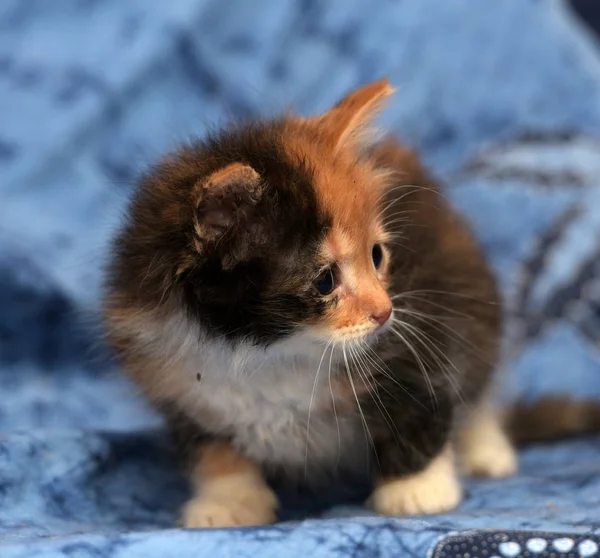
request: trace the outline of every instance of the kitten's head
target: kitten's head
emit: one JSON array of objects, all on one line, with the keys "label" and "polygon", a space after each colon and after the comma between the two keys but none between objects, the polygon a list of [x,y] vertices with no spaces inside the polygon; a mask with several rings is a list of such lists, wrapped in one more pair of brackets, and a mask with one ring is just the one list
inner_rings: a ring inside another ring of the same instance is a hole
[{"label": "kitten's head", "polygon": [[163,162],[143,180],[132,205],[129,223],[119,240],[113,274],[113,289],[124,303],[141,308],[165,308],[182,310],[206,332],[234,343],[241,340],[266,346],[298,334],[321,342],[369,339],[388,326],[393,307],[388,293],[390,260],[386,244],[389,240],[382,221],[386,176],[361,155],[361,141],[368,124],[383,101],[393,91],[385,79],[355,91],[322,116],[305,119],[291,117],[236,126],[183,149]]}]

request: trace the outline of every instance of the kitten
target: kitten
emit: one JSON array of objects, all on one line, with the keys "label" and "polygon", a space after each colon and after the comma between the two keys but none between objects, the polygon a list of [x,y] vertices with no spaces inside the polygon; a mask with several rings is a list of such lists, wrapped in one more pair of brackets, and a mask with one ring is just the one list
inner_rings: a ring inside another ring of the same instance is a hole
[{"label": "kitten", "polygon": [[183,525],[193,527],[265,524],[276,520],[277,500],[266,481],[272,474],[313,484],[346,471],[374,470],[373,491],[368,504],[380,514],[431,514],[453,509],[461,500],[458,463],[469,473],[500,477],[514,473],[517,459],[489,403],[488,392],[499,345],[502,313],[493,277],[474,239],[412,153],[391,140],[369,146],[369,124],[393,89],[385,79],[356,90],[319,118],[288,117],[234,126],[179,150],[157,165],[138,185],[124,228],[116,241],[109,273],[105,311],[110,340],[125,369],[166,417],[186,459],[194,493],[183,512]]}]

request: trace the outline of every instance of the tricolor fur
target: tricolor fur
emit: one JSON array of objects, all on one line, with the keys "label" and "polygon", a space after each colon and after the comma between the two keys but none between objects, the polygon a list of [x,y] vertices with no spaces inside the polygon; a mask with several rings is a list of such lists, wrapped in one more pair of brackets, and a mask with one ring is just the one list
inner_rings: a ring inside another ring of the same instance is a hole
[{"label": "tricolor fur", "polygon": [[[319,118],[289,117],[236,125],[181,149],[159,163],[139,184],[122,231],[116,241],[107,284],[106,319],[110,339],[126,369],[155,404],[164,411],[189,462],[196,493],[183,514],[186,526],[262,523],[273,519],[276,503],[263,478],[274,472],[311,483],[344,469],[376,468],[376,485],[372,505],[381,513],[440,512],[459,502],[453,445],[466,455],[489,434],[504,457],[504,475],[514,470],[514,454],[484,402],[498,354],[501,312],[494,279],[472,235],[410,151],[391,140],[369,145],[369,123],[393,90],[385,79],[355,91]],[[462,436],[471,408],[485,414],[490,427]],[[237,464],[225,476],[202,464],[209,459]],[[254,513],[240,513],[245,506],[235,494],[257,494]],[[491,472],[478,462],[478,473],[498,475],[497,467]]]}]

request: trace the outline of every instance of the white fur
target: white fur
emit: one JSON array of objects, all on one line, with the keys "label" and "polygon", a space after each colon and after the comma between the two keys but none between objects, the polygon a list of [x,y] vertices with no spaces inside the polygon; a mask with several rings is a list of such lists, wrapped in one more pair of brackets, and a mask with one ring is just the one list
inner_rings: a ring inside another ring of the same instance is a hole
[{"label": "white fur", "polygon": [[430,463],[427,468],[420,472],[409,476],[395,479],[387,479],[378,486],[372,494],[368,503],[373,510],[384,515],[427,514],[433,514],[442,513],[453,509],[459,505],[462,497],[462,488],[455,469],[454,459],[452,450],[449,446],[445,451]]},{"label": "white fur", "polygon": [[226,378],[216,379],[211,374],[214,370],[207,371],[199,385],[193,378],[189,389],[192,397],[186,398],[184,403],[189,410],[208,408],[219,416],[225,428],[234,432],[233,444],[242,448],[248,457],[261,461],[280,464],[290,467],[309,465],[315,455],[327,464],[341,459],[340,452],[347,453],[355,441],[356,426],[360,428],[360,423],[347,415],[337,416],[340,427],[339,446],[336,420],[327,383],[327,370],[321,370],[320,377],[315,379],[317,364],[312,369],[300,367],[290,368],[266,365],[253,378],[244,380]]},{"label": "white fur", "polygon": [[465,471],[468,475],[496,478],[503,478],[513,475],[517,470],[518,463],[516,451],[502,429],[499,413],[488,404],[484,402],[474,411],[458,434],[458,447],[460,460]]},{"label": "white fur", "polygon": [[333,359],[330,351],[306,334],[300,333],[266,350],[242,342],[234,351],[228,343],[208,338],[181,315],[168,322],[149,328],[147,319],[135,335],[168,366],[158,367],[155,384],[165,398],[177,400],[189,415],[203,421],[207,415],[215,417],[214,428],[232,437],[232,443],[252,459],[303,471],[307,467],[335,467],[338,463],[352,467],[352,461],[356,461],[356,467],[366,465],[368,454],[364,432],[359,414],[354,409],[343,412],[341,403],[334,404],[330,387],[330,363],[332,378],[343,351],[335,349]]}]

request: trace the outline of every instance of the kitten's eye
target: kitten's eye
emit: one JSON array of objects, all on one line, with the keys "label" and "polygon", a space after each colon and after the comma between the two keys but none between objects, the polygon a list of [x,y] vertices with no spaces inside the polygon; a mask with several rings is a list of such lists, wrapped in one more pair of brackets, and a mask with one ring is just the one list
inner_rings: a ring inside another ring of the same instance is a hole
[{"label": "kitten's eye", "polygon": [[331,294],[336,287],[336,281],[334,273],[331,267],[323,271],[317,278],[314,282],[315,287],[320,294],[324,296]]},{"label": "kitten's eye", "polygon": [[383,258],[383,250],[381,244],[375,244],[372,249],[372,258],[375,268],[378,269],[381,265]]}]

